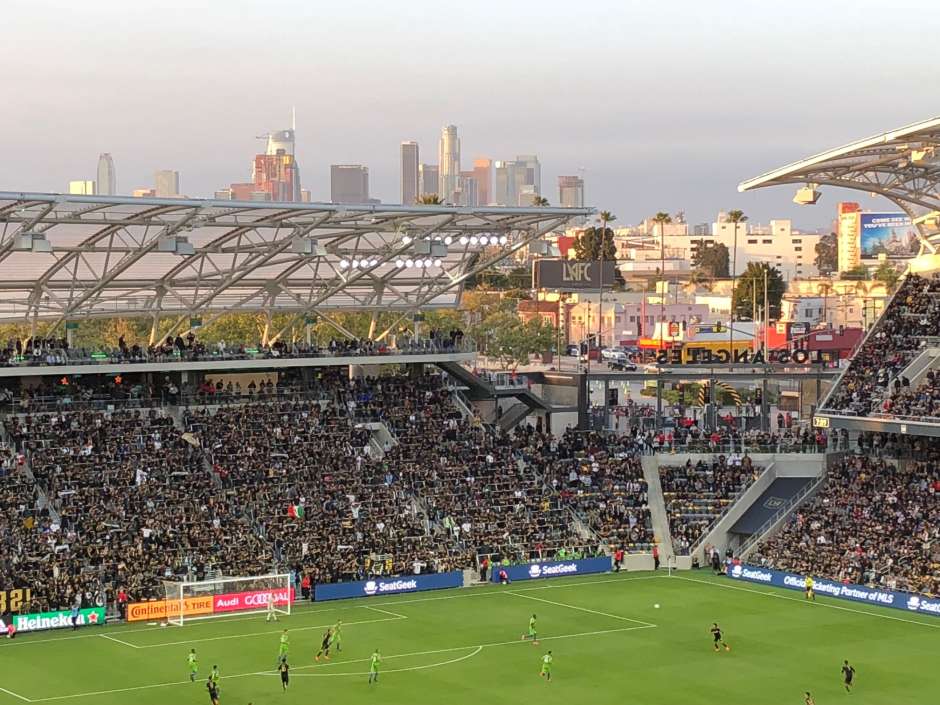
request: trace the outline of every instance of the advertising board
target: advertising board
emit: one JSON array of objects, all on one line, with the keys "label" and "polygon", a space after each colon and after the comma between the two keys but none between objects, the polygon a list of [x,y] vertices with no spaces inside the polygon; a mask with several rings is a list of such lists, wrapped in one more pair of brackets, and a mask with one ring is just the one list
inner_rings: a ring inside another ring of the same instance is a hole
[{"label": "advertising board", "polygon": [[500,579],[499,572],[505,570],[510,581],[526,580],[607,572],[611,570],[612,564],[609,556],[572,560],[539,562],[506,566],[494,565],[492,570],[491,581],[497,584]]},{"label": "advertising board", "polygon": [[917,255],[919,248],[919,241],[910,218],[905,213],[860,213],[860,251],[862,259],[877,259],[882,253],[889,258],[907,258]]},{"label": "advertising board", "polygon": [[393,577],[376,577],[369,580],[338,583],[318,584],[314,585],[314,600],[319,601],[362,597],[368,597],[429,590],[463,587],[463,574],[460,570],[451,572]]}]

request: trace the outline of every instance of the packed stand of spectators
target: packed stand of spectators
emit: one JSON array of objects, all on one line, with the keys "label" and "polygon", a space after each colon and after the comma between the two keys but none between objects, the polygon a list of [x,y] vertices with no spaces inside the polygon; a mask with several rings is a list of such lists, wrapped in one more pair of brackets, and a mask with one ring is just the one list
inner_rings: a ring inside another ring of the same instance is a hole
[{"label": "packed stand of spectators", "polygon": [[931,369],[926,373],[924,381],[916,387],[912,387],[906,378],[896,378],[890,387],[890,391],[882,403],[881,408],[881,415],[896,417],[933,419],[940,418],[940,371]]},{"label": "packed stand of spectators", "polygon": [[730,507],[736,499],[760,474],[760,469],[756,468],[748,455],[720,455],[709,463],[701,459],[693,465],[691,459],[681,466],[660,466],[660,477],[674,550],[677,555],[688,555],[691,547]]},{"label": "packed stand of spectators", "polygon": [[33,598],[44,608],[68,608],[79,591],[101,592],[101,585],[124,585],[138,594],[156,594],[161,576],[172,576],[185,546],[199,536],[212,509],[203,503],[212,483],[193,447],[184,441],[169,419],[152,410],[114,413],[84,412],[7,417],[5,424],[8,435],[29,458],[36,484],[55,506],[59,521],[44,519],[30,531],[24,552],[26,559],[17,570],[18,583],[26,582],[33,590]]},{"label": "packed stand of spectators", "polygon": [[635,438],[644,453],[649,454],[669,452],[730,453],[750,451],[757,452],[798,452],[809,453],[826,452],[831,440],[825,431],[804,426],[795,426],[768,432],[757,430],[741,431],[733,420],[721,419],[719,427],[711,430],[703,429],[695,420],[685,417],[677,426],[659,431],[649,430],[645,431],[637,427],[630,428],[629,436]]},{"label": "packed stand of spectators", "polygon": [[940,455],[935,442],[917,460],[903,461],[900,469],[894,462],[860,455],[847,456],[829,471],[826,486],[813,500],[801,506],[783,530],[759,547],[757,558],[765,566],[845,582],[920,593],[936,596],[940,594]]},{"label": "packed stand of spectators", "polygon": [[97,348],[70,347],[65,338],[36,338],[8,340],[5,347],[0,350],[0,366],[30,366],[75,364],[81,362],[148,362],[189,361],[213,359],[283,358],[401,354],[461,350],[464,346],[464,331],[455,328],[449,331],[431,330],[426,337],[416,338],[410,333],[396,336],[394,344],[365,338],[332,338],[326,343],[278,340],[270,343],[254,342],[227,342],[223,339],[213,343],[200,341],[194,332],[168,336],[161,342],[148,345],[127,343],[124,336],[119,337],[116,344]]},{"label": "packed stand of spectators", "polygon": [[[940,274],[925,277],[913,274],[906,277],[888,309],[878,321],[875,328],[855,355],[837,387],[825,403],[825,409],[832,412],[865,416],[882,408],[887,393],[891,390],[900,391],[893,383],[900,373],[927,344],[926,338],[940,336]],[[890,405],[886,412],[891,413]]]},{"label": "packed stand of spectators", "polygon": [[589,527],[614,551],[619,549],[625,552],[646,552],[652,548],[653,536],[648,500],[648,490],[642,469],[639,444],[631,439],[613,434],[586,433],[568,430],[559,441],[549,440],[549,451],[542,460],[547,477],[566,505],[576,510],[584,519]]}]

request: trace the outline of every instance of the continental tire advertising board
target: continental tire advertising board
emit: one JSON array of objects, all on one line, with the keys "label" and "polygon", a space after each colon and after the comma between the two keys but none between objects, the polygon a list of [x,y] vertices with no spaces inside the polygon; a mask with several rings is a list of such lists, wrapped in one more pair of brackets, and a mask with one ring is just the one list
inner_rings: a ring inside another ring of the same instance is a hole
[{"label": "continental tire advertising board", "polygon": [[606,260],[602,263],[598,261],[584,261],[553,259],[540,259],[533,262],[533,284],[535,288],[574,292],[596,290],[603,284],[604,288],[609,288],[615,283],[616,273],[616,266],[614,262]]}]

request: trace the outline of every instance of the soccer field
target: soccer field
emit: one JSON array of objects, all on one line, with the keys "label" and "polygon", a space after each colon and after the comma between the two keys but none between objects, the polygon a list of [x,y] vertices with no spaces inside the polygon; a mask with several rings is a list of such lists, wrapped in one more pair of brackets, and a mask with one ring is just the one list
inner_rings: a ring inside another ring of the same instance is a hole
[{"label": "soccer field", "polygon": [[[325,703],[422,704],[565,703],[719,704],[803,703],[803,691],[811,690],[818,705],[850,700],[854,704],[894,705],[936,703],[940,677],[934,669],[940,648],[940,620],[823,597],[807,604],[800,593],[738,583],[700,571],[673,577],[648,573],[605,575],[303,605],[274,625],[257,615],[193,622],[183,627],[124,626],[28,634],[0,642],[0,705],[35,702],[117,705],[210,702],[203,682],[214,664],[221,669],[220,705]],[[327,662],[313,660],[323,632],[339,618],[343,621],[343,650]],[[289,628],[291,683],[285,694],[274,672],[282,628]],[[845,658],[858,670],[851,697],[841,687],[840,666]],[[368,685],[368,660],[376,647],[383,658],[379,684]],[[718,621],[732,650],[713,652],[709,626]],[[539,677],[541,657],[550,649],[554,658],[551,683]],[[537,615],[539,645],[521,639],[533,612]],[[200,677],[191,684],[186,659],[191,647],[197,650]]]}]

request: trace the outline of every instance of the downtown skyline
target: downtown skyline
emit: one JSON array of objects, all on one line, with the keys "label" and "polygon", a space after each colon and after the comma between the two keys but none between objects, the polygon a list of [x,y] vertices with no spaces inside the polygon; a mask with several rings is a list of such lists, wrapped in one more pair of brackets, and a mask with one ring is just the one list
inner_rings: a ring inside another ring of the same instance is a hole
[{"label": "downtown skyline", "polygon": [[[584,174],[586,204],[616,213],[620,222],[636,222],[655,212],[684,210],[691,222],[711,220],[717,211],[740,207],[756,222],[787,216],[802,228],[827,225],[832,208],[795,207],[786,188],[738,195],[738,182],[835,144],[940,113],[936,100],[883,100],[884,96],[916,93],[922,77],[908,70],[912,51],[927,51],[940,20],[931,12],[905,31],[903,59],[896,49],[902,41],[885,32],[894,11],[876,2],[831,2],[815,8],[812,24],[791,4],[728,2],[720,6],[682,1],[667,8],[638,3],[595,2],[573,14],[560,3],[482,4],[473,8],[446,8],[418,0],[401,9],[361,1],[334,8],[314,8],[298,2],[237,3],[240,11],[222,15],[173,0],[155,8],[139,7],[132,23],[120,3],[106,0],[80,7],[50,0],[12,0],[5,9],[6,37],[0,57],[11,69],[6,89],[17,97],[0,116],[0,190],[63,191],[70,179],[93,179],[96,156],[110,152],[117,166],[119,193],[150,185],[155,169],[179,170],[187,195],[208,196],[227,184],[247,180],[251,155],[260,151],[255,135],[287,125],[292,104],[297,106],[297,158],[314,200],[328,199],[330,164],[361,164],[369,166],[371,195],[388,203],[400,201],[400,142],[413,139],[421,145],[421,163],[436,163],[441,125],[459,126],[463,170],[473,169],[473,158],[512,159],[519,154],[539,155],[544,193],[555,204],[557,176]],[[276,26],[285,43],[253,47],[250,65],[244,61],[256,33]],[[38,35],[49,51],[31,53],[27,39]],[[848,195],[829,189],[820,204],[832,205]],[[878,36],[879,51],[867,51],[861,37]],[[402,37],[423,51],[400,52]],[[91,40],[101,29],[114,39],[105,43]],[[422,58],[447,55],[446,68]],[[866,198],[865,207],[885,209],[885,202]],[[238,72],[217,71],[223,65],[240,65]],[[250,89],[264,84],[262,101]],[[801,48],[815,47],[811,61]]]}]

